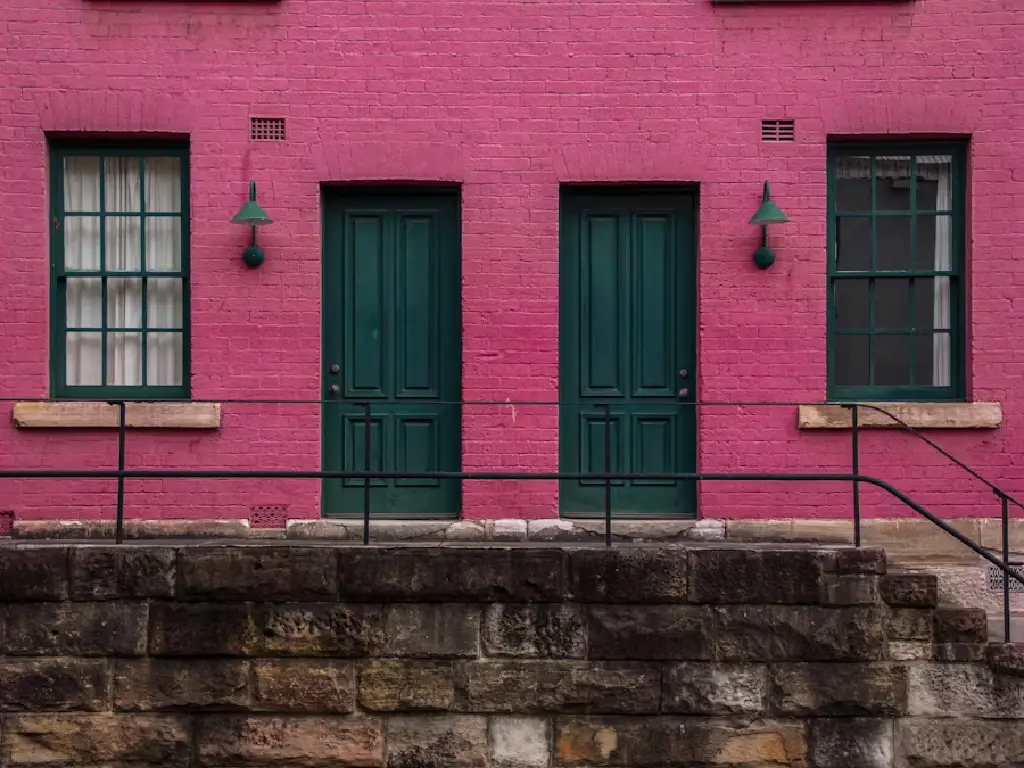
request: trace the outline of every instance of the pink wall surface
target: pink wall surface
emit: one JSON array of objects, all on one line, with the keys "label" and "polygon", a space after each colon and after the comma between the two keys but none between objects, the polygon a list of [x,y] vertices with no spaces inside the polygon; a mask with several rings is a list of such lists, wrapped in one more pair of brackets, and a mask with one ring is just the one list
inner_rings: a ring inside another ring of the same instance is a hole
[{"label": "pink wall surface", "polygon": [[[461,184],[463,204],[463,397],[472,400],[553,400],[557,393],[559,183],[648,181],[699,183],[699,396],[712,401],[822,401],[826,385],[826,139],[831,136],[969,136],[969,397],[1002,403],[1005,425],[996,431],[934,433],[935,439],[1011,492],[1024,494],[1024,261],[1024,99],[1024,12],[1014,0],[927,0],[893,3],[714,5],[708,0],[395,0],[291,0],[223,3],[146,0],[3,0],[0,11],[0,396],[34,398],[48,396],[47,135],[67,133],[187,135],[191,149],[192,396],[199,399],[320,397],[320,183],[359,181],[441,181]],[[219,432],[131,432],[127,452],[129,467],[318,468],[320,461],[319,416],[313,405],[226,405]],[[795,407],[703,407],[698,460],[703,471],[847,471],[850,457],[849,434],[798,432]],[[291,517],[319,515],[319,482],[153,480],[126,483],[129,517],[245,518],[251,505],[288,504]],[[883,477],[944,515],[989,515],[999,510],[993,494],[928,448],[903,435],[876,431],[862,434],[862,471]],[[464,422],[465,469],[551,470],[557,467],[558,415],[553,407],[467,407]],[[704,484],[700,498],[703,517],[842,517],[850,515],[848,486]],[[116,432],[0,428],[0,468],[116,467]],[[115,502],[113,481],[0,480],[0,506],[24,518],[110,518]],[[467,483],[464,517],[555,517],[558,492],[554,482]],[[230,223],[252,177],[275,224],[260,231],[267,263],[249,271],[238,258],[248,233]],[[792,221],[771,234],[779,261],[766,273],[751,263],[760,232],[748,224],[766,179]],[[287,117],[286,142],[250,143],[249,117]],[[761,143],[761,118],[795,118],[796,143]],[[867,489],[866,513],[896,514],[898,505]]]}]

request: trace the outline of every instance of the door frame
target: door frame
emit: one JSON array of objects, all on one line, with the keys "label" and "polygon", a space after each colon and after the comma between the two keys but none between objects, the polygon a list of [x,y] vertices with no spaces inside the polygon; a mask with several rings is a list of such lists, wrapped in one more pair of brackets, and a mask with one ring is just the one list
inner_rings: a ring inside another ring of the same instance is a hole
[{"label": "door frame", "polygon": [[[689,378],[693,393],[693,419],[684,423],[689,434],[681,437],[692,447],[694,471],[699,471],[700,464],[699,415],[700,387],[699,256],[700,206],[699,184],[694,183],[562,183],[559,188],[559,223],[558,256],[559,275],[558,340],[559,373],[558,398],[561,403],[569,401],[564,388],[566,379],[563,375],[563,335],[569,311],[565,288],[567,281],[565,252],[567,244],[566,203],[568,199],[586,197],[601,199],[638,195],[671,195],[690,198],[689,232],[685,239],[692,255],[686,268],[689,280],[682,280],[677,300],[682,307],[688,301],[693,310],[688,319],[693,332],[684,342],[692,352],[694,370]],[[700,518],[700,482],[694,480],[690,486],[683,486],[680,490],[681,505],[691,507],[693,512],[655,514],[613,510],[613,519],[691,520]],[[586,520],[604,516],[589,513],[567,512],[562,507],[563,498],[560,481],[558,510],[560,518]],[[560,469],[566,466],[566,444],[562,438],[562,423],[560,414],[558,456]],[[692,493],[692,500],[683,497]]]},{"label": "door frame", "polygon": [[[328,269],[328,255],[334,246],[340,245],[332,235],[341,234],[328,229],[330,198],[359,197],[383,200],[400,197],[445,197],[453,199],[455,215],[454,223],[455,274],[453,278],[458,291],[458,331],[452,341],[456,348],[453,353],[459,362],[455,385],[456,399],[461,402],[458,408],[458,464],[454,471],[461,471],[463,466],[463,409],[461,405],[464,368],[463,349],[462,189],[459,183],[399,183],[383,182],[320,183],[321,247],[320,272],[321,287],[320,326],[320,377],[318,390],[320,398],[320,457],[322,470],[328,467],[327,447],[328,413],[327,391],[330,381],[327,323],[330,316],[343,317],[341,306],[329,292],[331,283],[327,276],[335,270]],[[463,506],[463,482],[458,479],[455,483],[455,496],[451,513],[444,516],[374,511],[371,506],[371,520],[457,520],[462,518]],[[327,514],[327,478],[323,478],[320,484],[320,518],[325,519],[352,519],[362,517],[362,512]],[[334,307],[328,313],[327,307]],[[338,277],[343,280],[343,272]]]}]

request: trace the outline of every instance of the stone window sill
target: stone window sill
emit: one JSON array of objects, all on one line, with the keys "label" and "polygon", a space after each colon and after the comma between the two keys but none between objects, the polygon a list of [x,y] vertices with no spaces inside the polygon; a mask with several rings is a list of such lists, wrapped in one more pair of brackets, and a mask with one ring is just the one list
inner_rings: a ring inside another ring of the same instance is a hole
[{"label": "stone window sill", "polygon": [[[1000,403],[991,402],[957,403],[879,403],[869,403],[888,411],[914,429],[995,429],[1001,427],[1002,417]],[[798,407],[798,427],[803,430],[826,429],[849,429],[851,425],[851,410],[839,405],[803,405]],[[883,414],[870,408],[858,408],[858,426],[862,428],[902,428],[899,424]]]},{"label": "stone window sill", "polygon": [[[17,428],[118,428],[118,406],[100,402],[18,402],[14,404],[13,419]],[[126,425],[130,428],[159,429],[218,429],[221,425],[221,405],[217,403],[162,403],[128,402],[126,406]]]}]

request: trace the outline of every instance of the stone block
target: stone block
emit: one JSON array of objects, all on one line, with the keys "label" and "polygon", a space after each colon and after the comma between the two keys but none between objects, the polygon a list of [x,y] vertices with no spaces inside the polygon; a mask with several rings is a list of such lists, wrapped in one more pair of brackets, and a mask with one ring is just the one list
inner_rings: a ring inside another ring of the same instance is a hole
[{"label": "stone block", "polygon": [[986,648],[986,660],[994,672],[998,675],[1004,675],[1010,677],[1024,677],[1024,645],[1016,643],[989,643]]},{"label": "stone block", "polygon": [[100,600],[154,598],[173,597],[175,584],[175,550],[169,547],[78,546],[71,550],[70,599],[87,601]]},{"label": "stone block", "polygon": [[980,643],[933,643],[932,648],[932,658],[936,661],[959,663],[984,662],[987,648],[986,644]]},{"label": "stone block", "polygon": [[248,605],[241,603],[203,603],[191,604],[169,603],[153,603],[150,607],[150,624],[149,653],[155,656],[204,656],[208,655],[241,656],[252,653],[258,648],[258,638],[255,625]]},{"label": "stone block", "polygon": [[106,663],[100,660],[48,658],[0,662],[0,711],[26,711],[69,710],[102,711],[107,705],[108,677]]},{"label": "stone block", "polygon": [[884,548],[879,547],[849,548],[838,549],[827,553],[825,557],[825,569],[829,572],[840,574],[865,574],[884,575],[886,571],[886,552]]},{"label": "stone block", "polygon": [[933,638],[933,611],[929,609],[915,608],[889,608],[885,615],[885,634],[891,640],[909,640],[930,642]]},{"label": "stone block", "polygon": [[687,552],[681,549],[636,547],[616,549],[581,549],[568,552],[568,581],[569,599],[584,602],[641,603],[687,602]]},{"label": "stone block", "polygon": [[61,546],[36,546],[18,545],[0,549],[0,602],[64,600],[68,595],[68,548]]},{"label": "stone block", "polygon": [[485,541],[487,537],[486,521],[477,521],[461,520],[448,523],[444,531],[444,540],[454,542],[474,542]]},{"label": "stone block", "polygon": [[305,656],[324,655],[348,658],[374,657],[379,655],[383,636],[383,611],[380,605],[323,603],[301,604],[267,604],[256,611],[264,652],[272,654]]},{"label": "stone block", "polygon": [[450,715],[452,716],[391,716],[387,722],[387,768],[477,768],[486,765],[488,751],[487,736],[487,720],[483,717]]},{"label": "stone block", "polygon": [[[452,522],[444,520],[373,520],[370,526],[370,541],[385,543],[398,542],[439,542],[445,540],[445,531]],[[357,537],[362,538],[362,529],[360,525]]]},{"label": "stone block", "polygon": [[819,602],[819,585],[821,573],[821,558],[817,552],[809,550],[797,550],[781,552],[765,552],[749,549],[706,549],[689,551],[689,601],[696,603],[762,603],[811,604]]},{"label": "stone block", "polygon": [[434,662],[382,660],[367,663],[360,672],[358,700],[361,707],[369,711],[390,712],[442,711],[455,709],[455,686],[452,662]]},{"label": "stone block", "polygon": [[879,596],[879,577],[870,575],[856,574],[826,574],[822,576],[820,598],[821,604],[831,606],[868,605],[876,603]]},{"label": "stone block", "polygon": [[384,654],[390,656],[421,658],[476,658],[480,652],[480,625],[481,607],[476,605],[456,604],[396,604],[385,607]]},{"label": "stone block", "polygon": [[93,603],[22,603],[9,605],[5,644],[6,652],[13,655],[136,656],[145,654],[148,605],[137,602],[97,602]]},{"label": "stone block", "polygon": [[901,752],[899,766],[903,768],[1007,768],[1024,764],[1024,721],[987,721],[951,719],[900,719],[897,723],[897,740]]},{"label": "stone block", "polygon": [[882,660],[885,650],[881,608],[874,606],[831,608],[812,606],[719,606],[716,610],[717,644],[716,659],[723,661],[865,661]]},{"label": "stone block", "polygon": [[809,764],[817,768],[892,768],[894,755],[893,744],[893,719],[846,718],[840,719],[817,718],[809,721]]},{"label": "stone block", "polygon": [[908,705],[908,672],[905,666],[886,664],[838,663],[784,663],[770,665],[769,703],[773,714],[798,717],[855,717],[894,716],[906,714]]},{"label": "stone block", "polygon": [[533,519],[527,521],[528,531],[528,540],[536,542],[580,542],[590,540],[597,540],[601,534],[578,527],[574,521],[556,518],[548,519]]},{"label": "stone block", "polygon": [[890,574],[883,578],[881,584],[881,592],[883,600],[891,606],[925,608],[935,608],[938,604],[938,578],[931,574],[909,574]]},{"label": "stone block", "polygon": [[485,653],[489,656],[570,658],[584,658],[586,651],[586,620],[581,606],[570,604],[543,604],[521,605],[498,603],[486,607],[483,620],[483,641]]},{"label": "stone block", "polygon": [[528,536],[528,526],[526,520],[516,519],[500,519],[486,521],[487,539],[492,541],[499,542],[526,541]]},{"label": "stone block", "polygon": [[933,650],[931,642],[909,641],[897,641],[888,643],[888,658],[893,661],[906,661],[931,660],[933,656]]},{"label": "stone block", "polygon": [[117,660],[114,677],[114,707],[120,711],[149,710],[178,710],[187,711],[229,709],[244,709],[248,701],[248,672],[245,662],[229,659],[207,660],[144,659],[140,660]]},{"label": "stone block", "polygon": [[309,601],[334,599],[337,592],[337,562],[335,549],[292,544],[277,546],[247,546],[193,547],[183,548],[178,555],[180,582],[178,591],[181,598],[209,601],[224,600],[259,601]]},{"label": "stone block", "polygon": [[493,717],[490,724],[490,765],[494,768],[549,768],[551,757],[549,723],[546,719],[526,717]]},{"label": "stone block", "polygon": [[970,717],[977,718],[1024,719],[1024,680],[1012,677],[996,676],[987,664],[922,664],[910,665],[910,715],[926,717]]},{"label": "stone block", "polygon": [[196,725],[196,747],[200,766],[290,765],[297,766],[378,767],[383,765],[383,734],[379,718],[358,716],[328,717],[256,716],[218,715],[201,718]]},{"label": "stone block", "polygon": [[479,547],[442,547],[424,548],[363,547],[340,550],[339,555],[339,592],[342,600],[397,602],[558,602],[564,596],[562,551],[541,548]]},{"label": "stone block", "polygon": [[610,663],[570,661],[483,660],[457,665],[457,687],[460,707],[466,711],[481,713],[534,714],[547,712],[616,713],[627,714],[658,713],[661,675],[658,665],[637,663]]},{"label": "stone block", "polygon": [[667,667],[663,674],[662,711],[666,713],[693,715],[762,715],[766,712],[767,696],[767,670],[765,665],[730,663],[681,663]]},{"label": "stone block", "polygon": [[988,627],[987,616],[984,610],[979,608],[958,608],[947,606],[942,606],[934,612],[933,635],[935,643],[988,643]]},{"label": "stone block", "polygon": [[165,768],[190,765],[190,737],[187,718],[181,716],[121,714],[64,714],[18,715],[6,717],[3,726],[5,751],[8,765],[87,766],[136,766],[151,765]]},{"label": "stone block", "polygon": [[588,656],[594,659],[653,660],[709,660],[713,658],[714,643],[713,613],[711,607],[663,605],[658,606],[592,605],[587,608]]},{"label": "stone block", "polygon": [[356,690],[354,664],[327,659],[305,659],[265,660],[251,662],[252,682],[251,709],[259,711],[309,713],[349,713],[355,710]]}]

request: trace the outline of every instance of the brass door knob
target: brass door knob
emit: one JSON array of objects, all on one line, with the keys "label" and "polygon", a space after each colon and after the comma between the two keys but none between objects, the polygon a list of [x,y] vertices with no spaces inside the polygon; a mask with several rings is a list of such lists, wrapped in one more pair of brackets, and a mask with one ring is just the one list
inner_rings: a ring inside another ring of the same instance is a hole
[{"label": "brass door knob", "polygon": [[330,394],[335,395],[339,393],[340,389],[339,385],[335,384],[331,384],[333,385],[330,385],[329,390]]},{"label": "brass door knob", "polygon": [[681,388],[679,391],[679,396],[682,397],[687,397],[689,394],[689,389],[687,388]]}]

